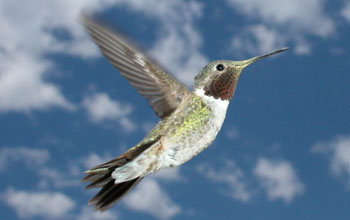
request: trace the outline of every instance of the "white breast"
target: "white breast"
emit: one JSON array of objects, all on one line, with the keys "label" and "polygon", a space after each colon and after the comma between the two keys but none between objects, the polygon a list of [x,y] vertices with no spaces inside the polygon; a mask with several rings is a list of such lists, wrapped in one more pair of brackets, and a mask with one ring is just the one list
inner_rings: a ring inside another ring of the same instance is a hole
[{"label": "white breast", "polygon": [[[164,139],[164,143],[167,149],[164,153],[164,156],[161,167],[177,166],[182,164],[189,160],[195,156],[209,146],[213,141],[221,128],[226,115],[227,108],[229,104],[228,100],[215,99],[215,98],[205,95],[203,89],[195,89],[194,94],[202,98],[211,110],[211,115],[209,121],[200,130],[194,131],[192,135],[185,137],[181,142],[175,141],[171,139]],[[203,129],[207,132],[203,135]]]},{"label": "white breast", "polygon": [[214,97],[205,95],[205,91],[202,89],[197,89],[193,92],[197,95],[203,98],[207,105],[209,105],[211,109],[212,109],[214,114],[214,118],[218,126],[222,127],[221,126],[226,115],[227,107],[228,109],[229,101],[227,100],[215,99]]},{"label": "white breast", "polygon": [[228,100],[215,99],[214,97],[210,96],[206,96],[203,89],[198,89],[193,92],[198,96],[202,97],[205,102],[212,110],[212,116],[209,123],[211,128],[212,129],[208,129],[208,131],[204,138],[200,141],[204,146],[202,147],[206,147],[212,143],[221,128],[223,123],[226,116],[226,112],[229,104]]}]

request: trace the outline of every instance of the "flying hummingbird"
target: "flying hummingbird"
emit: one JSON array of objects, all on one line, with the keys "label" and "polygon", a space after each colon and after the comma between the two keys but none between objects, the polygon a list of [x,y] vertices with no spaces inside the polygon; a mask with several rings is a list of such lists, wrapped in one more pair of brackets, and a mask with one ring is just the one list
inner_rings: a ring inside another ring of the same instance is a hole
[{"label": "flying hummingbird", "polygon": [[117,202],[146,176],[163,168],[176,167],[186,162],[204,150],[213,142],[221,127],[225,118],[228,106],[234,95],[238,81],[244,68],[261,59],[284,51],[289,48],[283,48],[267,54],[242,61],[219,60],[212,62],[205,66],[195,78],[194,91],[190,91],[185,85],[176,79],[143,53],[129,43],[118,33],[113,31],[91,17],[84,16],[82,22],[86,29],[101,51],[131,84],[146,98],[156,114],[161,120],[147,135],[143,140],[123,154],[112,160],[86,171],[86,176],[83,181],[91,182],[86,188],[101,188],[97,195],[90,200],[89,205],[94,205],[96,210],[105,211]]}]

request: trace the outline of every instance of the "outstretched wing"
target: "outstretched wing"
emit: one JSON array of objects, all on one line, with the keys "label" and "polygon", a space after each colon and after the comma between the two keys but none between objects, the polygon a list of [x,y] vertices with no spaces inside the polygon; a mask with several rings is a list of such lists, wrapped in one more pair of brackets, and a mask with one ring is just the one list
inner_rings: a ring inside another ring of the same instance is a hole
[{"label": "outstretched wing", "polygon": [[99,47],[101,51],[117,69],[119,69],[122,75],[128,79],[133,86],[137,89],[139,93],[146,97],[146,98],[156,113],[158,117],[163,118],[169,115],[180,103],[185,94],[186,93],[190,92],[187,87],[165,71],[139,50],[138,50],[125,40],[119,33],[112,31],[100,23],[89,17],[85,16],[82,20],[84,25],[94,41]]}]

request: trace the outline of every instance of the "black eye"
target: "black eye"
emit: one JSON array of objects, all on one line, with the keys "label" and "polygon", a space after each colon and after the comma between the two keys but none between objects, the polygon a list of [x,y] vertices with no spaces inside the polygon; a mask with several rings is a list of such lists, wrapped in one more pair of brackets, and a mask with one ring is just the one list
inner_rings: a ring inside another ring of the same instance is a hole
[{"label": "black eye", "polygon": [[223,71],[225,67],[224,66],[223,64],[218,64],[216,67],[217,70],[219,71]]}]

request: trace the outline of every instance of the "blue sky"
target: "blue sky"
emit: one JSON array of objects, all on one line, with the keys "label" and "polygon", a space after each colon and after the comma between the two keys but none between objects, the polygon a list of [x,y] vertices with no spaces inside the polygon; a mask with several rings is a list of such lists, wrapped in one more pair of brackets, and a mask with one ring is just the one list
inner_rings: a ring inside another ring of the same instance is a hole
[{"label": "blue sky", "polygon": [[[163,1],[149,0],[45,1],[35,0],[25,1],[20,4],[10,0],[0,0],[0,219],[85,219],[89,220],[134,219],[350,219],[349,205],[350,201],[350,73],[350,41],[350,1],[301,0],[228,0],[204,2],[198,1]],[[244,70],[222,129],[212,146],[195,158],[179,168],[166,170],[146,178],[126,197],[109,211],[102,214],[94,212],[86,204],[96,191],[86,191],[80,181],[84,170],[117,156],[141,140],[158,120],[146,101],[99,52],[78,22],[79,13],[84,10],[95,12],[112,27],[117,27],[134,40],[176,77],[190,86],[195,75],[210,61],[221,59],[241,60],[286,46],[291,48],[286,53],[263,60]]]}]

